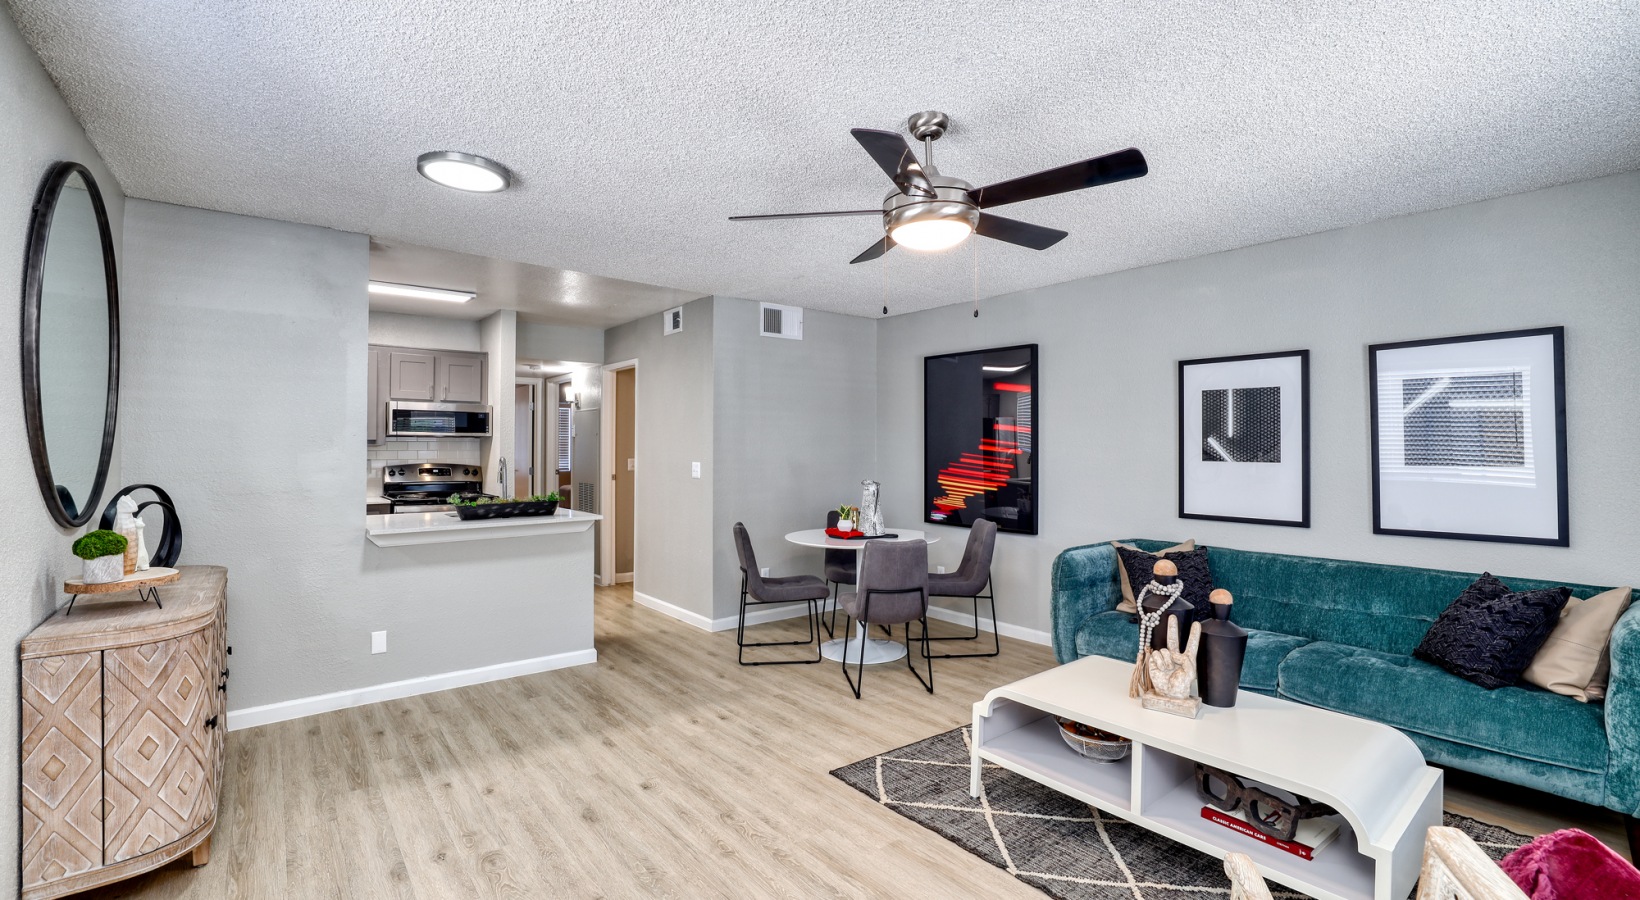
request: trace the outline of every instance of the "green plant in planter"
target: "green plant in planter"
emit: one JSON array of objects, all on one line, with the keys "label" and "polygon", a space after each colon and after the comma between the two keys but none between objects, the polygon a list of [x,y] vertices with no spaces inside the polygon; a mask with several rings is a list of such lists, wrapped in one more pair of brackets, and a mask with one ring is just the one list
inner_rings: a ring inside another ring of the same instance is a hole
[{"label": "green plant in planter", "polygon": [[125,554],[128,543],[127,538],[115,532],[107,530],[95,530],[84,535],[74,542],[72,550],[75,555],[84,560],[92,560],[108,556]]},{"label": "green plant in planter", "polygon": [[547,495],[533,495],[525,501],[508,498],[482,498],[470,501],[461,499],[458,495],[450,498],[451,505],[458,506],[474,506],[509,503],[526,502],[562,502],[560,496],[556,491]]},{"label": "green plant in planter", "polygon": [[853,521],[858,521],[858,508],[848,504],[843,504],[838,507],[837,511],[840,519],[845,519]]}]

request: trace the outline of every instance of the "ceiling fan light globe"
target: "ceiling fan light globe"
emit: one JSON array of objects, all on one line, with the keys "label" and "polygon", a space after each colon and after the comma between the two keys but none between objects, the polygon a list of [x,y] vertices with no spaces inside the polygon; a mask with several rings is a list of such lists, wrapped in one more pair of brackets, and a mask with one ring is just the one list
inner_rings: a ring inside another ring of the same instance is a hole
[{"label": "ceiling fan light globe", "polygon": [[922,219],[899,224],[889,234],[896,244],[911,250],[926,252],[937,252],[950,249],[960,244],[973,233],[972,225],[961,219]]}]

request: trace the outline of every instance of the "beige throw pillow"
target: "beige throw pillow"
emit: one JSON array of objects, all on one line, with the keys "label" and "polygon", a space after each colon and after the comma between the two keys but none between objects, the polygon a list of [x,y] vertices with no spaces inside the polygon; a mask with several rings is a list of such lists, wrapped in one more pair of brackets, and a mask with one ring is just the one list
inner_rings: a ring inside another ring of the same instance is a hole
[{"label": "beige throw pillow", "polygon": [[[1137,613],[1138,609],[1129,578],[1119,554],[1117,554],[1118,570],[1118,579],[1122,597],[1116,609],[1125,613]],[[1150,554],[1159,557],[1176,552],[1192,551],[1196,549],[1194,538],[1179,544]],[[1140,549],[1134,545],[1112,540],[1112,546],[1138,551]]]},{"label": "beige throw pillow", "polygon": [[1618,587],[1584,600],[1573,598],[1563,610],[1559,622],[1523,674],[1524,681],[1584,702],[1604,697],[1605,675],[1597,679],[1602,661],[1607,659],[1609,639],[1617,621],[1629,604],[1632,593],[1631,587]]}]

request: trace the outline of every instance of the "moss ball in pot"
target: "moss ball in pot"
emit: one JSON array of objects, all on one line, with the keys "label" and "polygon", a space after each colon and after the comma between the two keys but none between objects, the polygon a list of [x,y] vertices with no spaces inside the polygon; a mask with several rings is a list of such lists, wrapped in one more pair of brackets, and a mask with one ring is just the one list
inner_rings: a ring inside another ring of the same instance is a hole
[{"label": "moss ball in pot", "polygon": [[72,548],[75,555],[82,559],[82,580],[87,584],[104,584],[120,581],[124,576],[124,556],[128,543],[124,536],[110,530],[97,530],[88,533],[75,541]]}]

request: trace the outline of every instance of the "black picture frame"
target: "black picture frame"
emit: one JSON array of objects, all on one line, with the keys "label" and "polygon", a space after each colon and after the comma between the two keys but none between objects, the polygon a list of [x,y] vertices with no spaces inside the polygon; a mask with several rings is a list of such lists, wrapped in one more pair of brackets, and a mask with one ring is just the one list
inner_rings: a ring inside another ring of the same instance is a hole
[{"label": "black picture frame", "polygon": [[[1031,535],[1040,533],[1040,492],[1041,378],[1039,346],[1029,343],[924,356],[924,523],[968,528],[981,517],[993,521],[1001,532]],[[950,507],[951,495],[941,487],[941,474],[960,463],[964,453],[1016,460],[1013,471],[1028,468],[1028,476],[1003,479],[994,490],[969,492],[964,499],[981,496],[999,499],[1001,505],[981,507],[981,511]],[[1001,406],[1003,393],[1014,394],[1014,412],[1019,412],[1018,395],[1029,395],[1026,447],[1017,446],[1020,423],[1011,422],[1014,445],[1010,450],[987,450],[998,446],[994,419],[1010,417],[988,416],[992,400]],[[1025,360],[1019,369],[987,378],[982,369],[988,356],[991,360]],[[1003,380],[1027,390],[993,391],[987,383]],[[963,387],[958,388],[951,383],[953,372],[962,372]]]},{"label": "black picture frame", "polygon": [[[1178,514],[1179,518],[1307,528],[1311,523],[1311,466],[1309,366],[1309,349],[1301,349],[1197,359],[1180,360],[1177,365],[1177,486]],[[1189,501],[1186,457],[1187,423],[1186,418],[1188,408],[1185,385],[1188,368],[1195,366],[1229,365],[1295,357],[1298,361],[1300,470],[1299,477],[1299,512],[1296,518],[1274,518],[1265,516],[1216,514],[1189,511]]]},{"label": "black picture frame", "polygon": [[[117,267],[107,209],[96,180],[85,166],[69,161],[55,163],[43,179],[33,207],[28,234],[22,295],[20,341],[25,428],[38,485],[48,512],[60,527],[71,528],[83,526],[96,514],[109,472],[118,414],[120,362],[120,327]],[[41,305],[44,283],[44,269],[52,222],[62,190],[75,174],[82,179],[94,211],[102,257],[108,316],[108,344],[106,348],[87,348],[87,352],[107,352],[107,380],[99,460],[91,488],[84,499],[74,498],[58,485],[51,466],[44,425],[40,371]]]},{"label": "black picture frame", "polygon": [[[1565,387],[1565,330],[1563,325],[1537,328],[1374,344],[1368,346],[1368,389],[1371,414],[1371,474],[1373,534],[1564,547],[1569,546],[1569,489]],[[1546,336],[1551,341],[1555,446],[1555,535],[1551,537],[1388,527],[1383,524],[1383,470],[1379,379],[1380,371],[1379,357],[1385,351],[1508,340]]]}]

